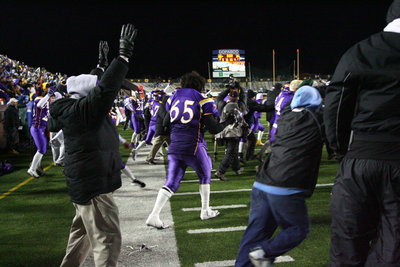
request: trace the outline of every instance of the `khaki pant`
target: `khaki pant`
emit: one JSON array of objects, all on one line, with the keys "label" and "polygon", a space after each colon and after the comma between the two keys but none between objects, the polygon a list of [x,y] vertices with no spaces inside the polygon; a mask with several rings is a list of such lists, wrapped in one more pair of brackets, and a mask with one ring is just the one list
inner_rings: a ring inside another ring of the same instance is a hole
[{"label": "khaki pant", "polygon": [[66,253],[60,267],[77,267],[83,264],[89,252],[90,248],[92,248],[96,267],[116,266],[121,247],[121,235],[118,214],[118,208],[115,203],[111,192],[97,196],[86,205],[73,204],[76,210],[76,214],[72,222]]},{"label": "khaki pant", "polygon": [[147,161],[151,161],[155,159],[156,154],[164,142],[167,142],[169,146],[170,142],[170,136],[168,135],[158,135],[153,141],[153,145],[146,159]]}]

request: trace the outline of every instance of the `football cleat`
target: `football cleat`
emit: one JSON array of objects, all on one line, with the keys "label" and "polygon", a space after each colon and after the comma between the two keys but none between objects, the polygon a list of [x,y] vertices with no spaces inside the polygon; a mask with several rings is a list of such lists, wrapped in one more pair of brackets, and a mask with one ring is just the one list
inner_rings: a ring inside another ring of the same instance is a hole
[{"label": "football cleat", "polygon": [[201,220],[206,220],[211,219],[216,217],[221,213],[217,210],[213,210],[210,208],[206,209],[208,210],[202,210],[200,216]]},{"label": "football cleat", "polygon": [[28,169],[27,173],[35,178],[39,178],[40,176],[36,171],[29,169]]},{"label": "football cleat", "polygon": [[165,229],[170,227],[169,225],[165,225],[160,219],[159,216],[154,215],[150,214],[146,221],[146,225],[149,226],[159,229]]}]

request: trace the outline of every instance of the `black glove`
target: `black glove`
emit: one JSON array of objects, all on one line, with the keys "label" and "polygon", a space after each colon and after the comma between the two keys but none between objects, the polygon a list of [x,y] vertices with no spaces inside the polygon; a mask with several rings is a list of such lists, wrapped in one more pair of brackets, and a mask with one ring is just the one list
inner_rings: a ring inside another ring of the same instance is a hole
[{"label": "black glove", "polygon": [[134,41],[136,37],[137,33],[137,31],[132,24],[127,24],[122,26],[120,41],[119,52],[120,56],[124,56],[129,58],[133,55]]},{"label": "black glove", "polygon": [[100,41],[99,46],[99,61],[98,63],[100,67],[105,68],[109,65],[108,58],[109,47],[107,41]]}]

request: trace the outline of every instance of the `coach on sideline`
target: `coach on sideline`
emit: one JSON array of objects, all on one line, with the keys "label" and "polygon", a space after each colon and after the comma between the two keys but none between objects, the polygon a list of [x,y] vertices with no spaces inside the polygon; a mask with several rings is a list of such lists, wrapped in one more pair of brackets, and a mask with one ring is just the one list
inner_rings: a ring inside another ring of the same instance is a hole
[{"label": "coach on sideline", "polygon": [[[118,210],[111,193],[121,186],[120,171],[122,164],[119,152],[119,142],[117,130],[108,114],[111,108],[123,81],[128,71],[128,62],[133,53],[134,41],[137,31],[131,23],[122,27],[119,50],[119,57],[114,59],[97,84],[97,75],[84,74],[67,79],[67,90],[71,97],[59,100],[50,105],[50,113],[52,117],[49,122],[49,130],[55,132],[62,129],[64,134],[65,142],[65,165],[64,172],[67,181],[68,193],[76,210],[76,214],[73,220],[65,256],[61,264],[62,267],[71,266],[81,266],[92,247],[96,267],[105,266],[116,266],[121,247],[121,235],[118,214]],[[100,64],[104,53],[108,53],[108,46],[104,47],[100,46]]]}]

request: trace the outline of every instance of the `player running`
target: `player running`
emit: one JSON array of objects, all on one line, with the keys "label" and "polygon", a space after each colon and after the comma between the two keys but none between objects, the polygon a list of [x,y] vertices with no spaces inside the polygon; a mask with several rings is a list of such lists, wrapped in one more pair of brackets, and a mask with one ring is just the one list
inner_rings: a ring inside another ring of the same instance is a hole
[{"label": "player running", "polygon": [[200,218],[204,220],[213,218],[219,215],[218,211],[213,209],[209,206],[210,192],[210,186],[212,162],[207,152],[207,147],[204,137],[204,129],[206,126],[210,133],[215,134],[223,130],[228,124],[232,123],[232,119],[220,124],[212,116],[216,110],[214,102],[211,98],[207,98],[201,94],[205,85],[205,79],[196,72],[191,72],[182,76],[181,81],[182,89],[177,89],[173,96],[168,100],[166,106],[167,114],[164,124],[170,124],[171,128],[171,142],[168,152],[168,171],[165,184],[159,191],[154,207],[146,222],[147,225],[160,229],[169,227],[163,223],[159,217],[161,210],[169,199],[177,190],[188,166],[192,167],[196,172],[199,178],[200,185],[199,189],[201,198],[201,209]]}]

